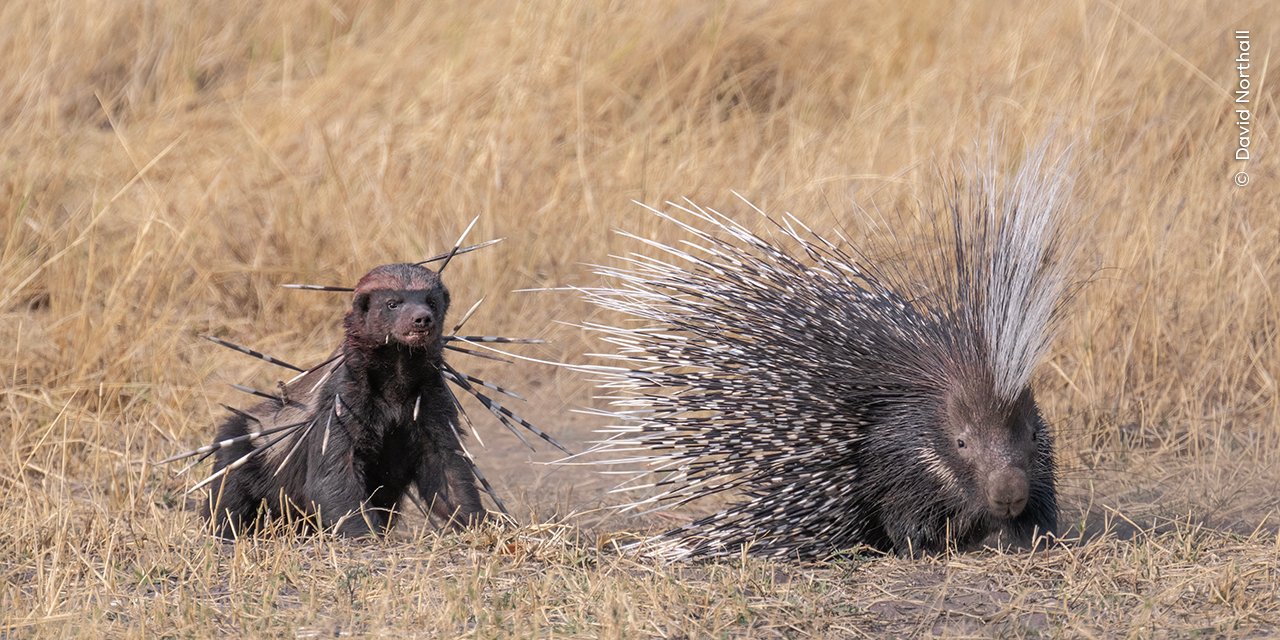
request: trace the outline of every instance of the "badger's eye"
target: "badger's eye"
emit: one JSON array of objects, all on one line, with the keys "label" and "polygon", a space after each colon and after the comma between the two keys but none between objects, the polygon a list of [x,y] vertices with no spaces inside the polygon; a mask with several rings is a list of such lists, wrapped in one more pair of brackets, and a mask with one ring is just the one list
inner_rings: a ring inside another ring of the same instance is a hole
[{"label": "badger's eye", "polygon": [[966,445],[964,440],[962,439],[958,439],[957,438],[956,443],[957,448],[965,448]]},{"label": "badger's eye", "polygon": [[396,300],[388,300],[386,304],[389,310],[395,310],[400,306],[400,302]]}]

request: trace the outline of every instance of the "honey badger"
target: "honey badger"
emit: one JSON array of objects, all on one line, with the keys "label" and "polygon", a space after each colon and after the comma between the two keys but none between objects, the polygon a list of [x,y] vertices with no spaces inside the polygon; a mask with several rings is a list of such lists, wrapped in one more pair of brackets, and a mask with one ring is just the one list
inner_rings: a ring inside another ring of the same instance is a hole
[{"label": "honey badger", "polygon": [[219,537],[231,538],[258,531],[267,518],[296,519],[297,524],[350,536],[384,532],[392,525],[392,512],[413,487],[430,515],[456,529],[486,520],[490,513],[483,507],[479,491],[487,492],[500,512],[507,511],[464,446],[470,421],[450,384],[473,397],[527,445],[517,426],[564,450],[563,445],[494,399],[497,394],[518,398],[513,391],[461,372],[444,360],[445,349],[472,355],[484,354],[458,345],[489,343],[537,343],[541,340],[444,334],[443,325],[451,298],[438,273],[423,265],[495,243],[490,241],[415,264],[387,264],[369,271],[353,288],[287,284],[292,288],[351,292],[351,305],[343,320],[344,339],[330,357],[308,370],[211,336],[213,342],[300,373],[273,395],[234,385],[266,399],[245,411],[230,407],[215,443],[173,456],[164,462],[200,455],[216,455],[214,473],[188,491],[212,486],[202,511]]}]

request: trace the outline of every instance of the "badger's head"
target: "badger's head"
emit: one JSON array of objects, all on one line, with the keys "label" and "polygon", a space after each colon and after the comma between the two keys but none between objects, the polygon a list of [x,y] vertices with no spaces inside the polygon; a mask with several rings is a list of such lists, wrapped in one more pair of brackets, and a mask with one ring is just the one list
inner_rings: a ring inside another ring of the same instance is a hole
[{"label": "badger's head", "polygon": [[441,347],[442,325],[451,299],[438,274],[426,268],[410,264],[390,264],[377,267],[362,277],[356,285],[351,309],[346,316],[344,324],[348,338],[369,344],[396,345],[413,349],[424,349],[438,351]]}]

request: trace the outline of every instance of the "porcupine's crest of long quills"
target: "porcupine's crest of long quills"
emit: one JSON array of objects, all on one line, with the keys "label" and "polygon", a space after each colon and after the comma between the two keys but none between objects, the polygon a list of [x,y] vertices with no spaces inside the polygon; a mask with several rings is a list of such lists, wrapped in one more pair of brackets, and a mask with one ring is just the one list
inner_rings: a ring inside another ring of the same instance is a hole
[{"label": "porcupine's crest of long quills", "polygon": [[601,412],[615,422],[603,431],[610,436],[588,451],[599,464],[632,466],[638,473],[614,491],[649,491],[624,509],[672,507],[731,490],[737,496],[725,509],[641,544],[641,548],[668,558],[738,553],[744,545],[763,555],[820,557],[857,543],[869,522],[865,502],[852,490],[860,480],[847,463],[877,411],[911,411],[946,394],[960,380],[993,402],[1012,404],[1029,386],[1033,370],[1049,347],[1067,291],[1070,259],[1075,247],[1063,232],[1068,187],[1065,156],[1049,164],[1042,146],[1005,185],[988,169],[968,190],[956,185],[943,200],[951,224],[937,227],[924,256],[893,266],[876,266],[848,242],[829,242],[792,216],[766,217],[786,242],[770,242],[718,212],[687,202],[649,211],[688,235],[671,245],[624,233],[661,254],[660,259],[634,254],[617,259],[623,264],[596,268],[611,286],[582,289],[589,301],[630,318],[620,326],[585,325],[617,348],[596,371],[611,408]]},{"label": "porcupine's crest of long quills", "polygon": [[[269,415],[260,415],[225,405],[226,409],[247,419],[258,427],[244,436],[210,444],[172,456],[159,463],[167,463],[196,456],[200,457],[178,473],[184,473],[219,450],[243,440],[253,443],[253,451],[187,489],[190,493],[210,484],[256,457],[261,457],[274,466],[277,476],[308,437],[318,437],[327,444],[332,429],[340,428],[344,420],[360,420],[339,396],[323,397],[316,392],[345,363],[341,348],[324,361],[309,368],[300,367],[264,353],[212,336],[203,337],[217,344],[297,373],[293,378],[279,384],[279,393],[275,394],[232,383],[236,389],[273,402]],[[524,444],[534,448],[520,431],[525,430],[568,454],[563,445],[496,399],[495,394],[518,400],[524,399],[510,389],[460,371],[450,363],[441,361],[440,375],[448,382],[475,399]],[[493,245],[502,239],[496,239],[465,247],[461,244],[475,223],[474,219],[450,251],[419,262],[414,266],[440,263],[430,280],[402,282],[378,270],[370,273],[354,287],[302,284],[282,285],[292,289],[348,293],[389,287],[435,287],[443,271],[454,257]],[[540,344],[542,340],[496,336],[460,335],[460,331],[480,305],[482,298],[470,308],[453,327],[451,334],[443,336],[443,349],[461,354],[508,361],[504,358],[460,345],[478,346],[483,350],[487,344]],[[479,484],[503,514],[508,514],[505,505],[477,466],[471,453],[463,446],[462,452]],[[450,394],[463,425],[450,424],[458,436],[464,428],[474,433],[472,422],[458,396]],[[414,420],[420,407],[414,406]]]}]

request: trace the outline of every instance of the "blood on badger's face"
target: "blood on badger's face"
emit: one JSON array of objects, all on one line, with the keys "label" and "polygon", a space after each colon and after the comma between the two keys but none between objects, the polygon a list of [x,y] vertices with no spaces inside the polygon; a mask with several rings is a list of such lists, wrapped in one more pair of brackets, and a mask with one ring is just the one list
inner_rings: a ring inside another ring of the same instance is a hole
[{"label": "blood on badger's face", "polygon": [[391,264],[378,267],[366,274],[356,285],[352,309],[345,322],[348,335],[369,342],[389,345],[393,343],[415,349],[438,348],[444,320],[450,301],[449,294],[436,273],[426,268],[410,264]]}]

